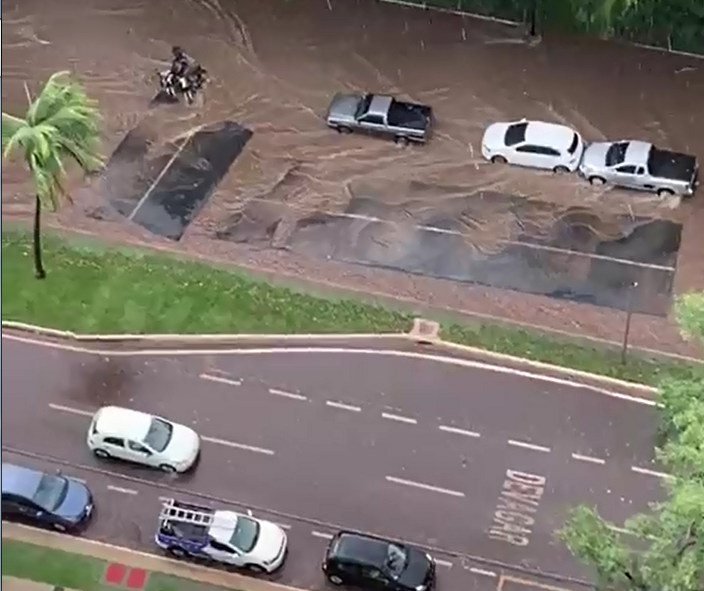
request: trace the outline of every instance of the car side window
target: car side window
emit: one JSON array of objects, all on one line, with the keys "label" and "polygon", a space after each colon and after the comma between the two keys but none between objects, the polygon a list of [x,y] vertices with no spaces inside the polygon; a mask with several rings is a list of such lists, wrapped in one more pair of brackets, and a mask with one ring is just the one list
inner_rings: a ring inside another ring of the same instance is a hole
[{"label": "car side window", "polygon": [[624,166],[620,166],[615,170],[618,172],[623,173],[632,174],[636,172],[636,167],[633,165],[622,165]]},{"label": "car side window", "polygon": [[220,551],[226,552],[232,554],[234,554],[234,550],[228,546],[222,543],[215,540],[211,540],[210,542],[210,546],[214,549]]},{"label": "car side window", "polygon": [[147,455],[151,455],[152,453],[148,448],[137,442],[133,441],[129,441],[127,446],[130,450],[135,452],[140,453]]},{"label": "car side window", "polygon": [[124,440],[119,438],[113,437],[105,437],[103,441],[105,444],[110,445],[117,447],[124,447]]},{"label": "car side window", "polygon": [[645,170],[643,166],[637,168],[636,174],[641,175],[645,174]]},{"label": "car side window", "polygon": [[518,152],[552,156],[560,156],[560,153],[556,150],[548,147],[527,144],[517,148],[516,151]]},{"label": "car side window", "polygon": [[372,124],[381,125],[384,123],[383,117],[379,115],[373,114],[367,114],[363,119],[364,122]]}]

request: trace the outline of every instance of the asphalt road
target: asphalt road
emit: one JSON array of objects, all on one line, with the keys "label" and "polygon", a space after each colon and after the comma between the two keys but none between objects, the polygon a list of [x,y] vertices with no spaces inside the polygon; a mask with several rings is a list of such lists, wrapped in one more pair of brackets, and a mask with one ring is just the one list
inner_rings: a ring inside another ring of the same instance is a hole
[{"label": "asphalt road", "polygon": [[[651,406],[550,382],[402,355],[294,352],[198,355],[99,355],[40,346],[2,338],[3,460],[48,467],[60,464],[67,474],[86,480],[96,492],[98,511],[88,535],[150,550],[160,497],[168,496],[247,507],[290,528],[291,558],[277,579],[295,586],[320,587],[319,561],[328,535],[341,526],[378,533],[426,545],[444,562],[441,586],[494,589],[505,564],[572,577],[586,576],[553,537],[569,507],[579,503],[592,504],[616,524],[659,497],[661,479],[652,460],[653,410]],[[84,444],[90,413],[103,404],[118,404],[160,414],[195,427],[204,437],[203,458],[196,472],[179,478],[94,459]]]}]

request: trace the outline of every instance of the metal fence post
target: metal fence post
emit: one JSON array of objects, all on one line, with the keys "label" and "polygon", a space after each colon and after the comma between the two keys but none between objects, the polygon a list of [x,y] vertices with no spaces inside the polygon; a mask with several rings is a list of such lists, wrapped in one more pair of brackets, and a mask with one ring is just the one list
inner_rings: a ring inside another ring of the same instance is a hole
[{"label": "metal fence post", "polygon": [[621,351],[621,362],[624,366],[626,363],[629,339],[633,309],[633,301],[635,293],[638,287],[639,283],[636,281],[631,284],[628,293],[626,313],[626,318]]}]

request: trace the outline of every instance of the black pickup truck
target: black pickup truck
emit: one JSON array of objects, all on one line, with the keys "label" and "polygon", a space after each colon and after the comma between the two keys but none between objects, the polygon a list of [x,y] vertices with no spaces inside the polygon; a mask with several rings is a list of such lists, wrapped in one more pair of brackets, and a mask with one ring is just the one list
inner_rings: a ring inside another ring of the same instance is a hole
[{"label": "black pickup truck", "polygon": [[390,96],[371,94],[336,94],[329,108],[326,119],[328,125],[342,133],[348,133],[359,131],[391,138],[398,142],[409,143],[424,143],[428,140],[432,123],[432,110],[429,106],[399,101]]}]

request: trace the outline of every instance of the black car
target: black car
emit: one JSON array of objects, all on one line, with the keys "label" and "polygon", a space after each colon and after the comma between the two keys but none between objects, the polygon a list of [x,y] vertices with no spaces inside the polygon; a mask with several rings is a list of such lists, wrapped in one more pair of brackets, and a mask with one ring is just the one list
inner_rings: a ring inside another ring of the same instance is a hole
[{"label": "black car", "polygon": [[2,462],[2,520],[20,521],[34,525],[47,526],[60,531],[78,531],[89,519],[93,510],[93,500],[91,492],[84,484],[67,478],[59,473],[49,474],[40,471]]},{"label": "black car", "polygon": [[326,553],[322,568],[330,582],[335,585],[344,585],[393,591],[428,591],[434,587],[436,566],[432,557],[423,551],[408,545],[354,532],[340,532],[331,541]]}]

